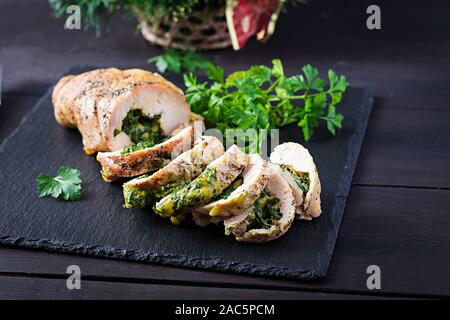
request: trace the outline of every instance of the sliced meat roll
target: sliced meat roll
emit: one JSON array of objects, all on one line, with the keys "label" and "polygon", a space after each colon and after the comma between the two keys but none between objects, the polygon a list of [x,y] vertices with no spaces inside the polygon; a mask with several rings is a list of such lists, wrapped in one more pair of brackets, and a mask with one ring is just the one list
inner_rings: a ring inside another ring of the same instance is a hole
[{"label": "sliced meat roll", "polygon": [[149,176],[136,178],[128,182],[123,185],[123,190],[126,208],[142,208],[147,206],[151,203],[152,199],[159,199],[179,188],[197,177],[206,167],[210,163],[224,153],[224,148],[221,142],[217,138],[210,136],[205,136],[190,150],[184,152],[164,167],[156,172]]},{"label": "sliced meat roll", "polygon": [[[102,152],[120,150],[142,140],[142,135],[146,141],[152,136],[169,136],[175,129],[189,123],[190,109],[181,90],[158,74],[138,69],[121,70],[113,68],[95,70],[76,75],[68,75],[59,80],[53,90],[52,96],[55,118],[60,125],[77,128],[81,134],[85,152],[91,154],[102,150]],[[143,122],[137,127],[136,122]]]},{"label": "sliced meat roll", "polygon": [[321,212],[321,186],[317,169],[312,157],[307,149],[297,143],[288,142],[280,145],[275,148],[270,157],[271,162],[278,164],[282,170],[285,178],[291,186],[296,196],[296,211],[299,218],[309,220],[320,216]]},{"label": "sliced meat roll", "polygon": [[136,151],[126,149],[112,152],[99,152],[96,159],[102,164],[102,177],[108,182],[127,177],[135,177],[158,169],[184,151],[191,149],[194,141],[194,128],[190,126],[185,128],[169,139],[159,144],[152,147],[140,149],[138,144]]},{"label": "sliced meat roll", "polygon": [[263,192],[252,207],[245,210],[240,214],[232,217],[224,221],[226,235],[227,234],[233,233],[238,241],[251,242],[255,243],[271,241],[281,236],[287,232],[290,227],[295,216],[295,200],[291,188],[281,175],[281,171],[278,166],[270,165],[271,173],[269,180]]},{"label": "sliced meat roll", "polygon": [[197,207],[210,201],[222,193],[223,190],[232,183],[248,164],[248,155],[243,152],[234,144],[220,157],[209,164],[206,168],[197,178],[181,189],[161,199],[154,207],[154,211],[163,217],[171,217],[177,212],[187,208]]},{"label": "sliced meat roll", "polygon": [[219,199],[213,202],[200,207],[193,210],[194,221],[201,221],[199,224],[203,226],[206,219],[199,217],[200,214],[216,217],[226,218],[240,213],[245,209],[251,206],[260,195],[268,181],[270,174],[268,163],[261,158],[258,154],[251,154],[249,157],[249,163],[240,177],[236,180],[219,195]]}]

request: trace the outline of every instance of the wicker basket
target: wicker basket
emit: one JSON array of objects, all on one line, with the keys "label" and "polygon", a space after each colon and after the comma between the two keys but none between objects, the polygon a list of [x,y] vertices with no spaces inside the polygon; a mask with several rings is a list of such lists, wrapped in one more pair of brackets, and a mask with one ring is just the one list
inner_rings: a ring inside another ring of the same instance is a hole
[{"label": "wicker basket", "polygon": [[139,18],[139,27],[144,38],[150,42],[165,47],[171,47],[191,51],[217,49],[231,46],[231,42],[225,16],[225,8],[213,10],[206,10],[192,13],[189,17],[183,18],[176,21],[165,22],[164,19]]}]

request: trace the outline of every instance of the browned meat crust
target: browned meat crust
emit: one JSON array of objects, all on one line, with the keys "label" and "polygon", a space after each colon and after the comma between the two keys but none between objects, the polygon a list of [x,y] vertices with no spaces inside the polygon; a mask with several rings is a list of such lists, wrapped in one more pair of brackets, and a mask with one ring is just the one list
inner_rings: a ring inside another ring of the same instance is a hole
[{"label": "browned meat crust", "polygon": [[58,123],[65,126],[78,128],[82,136],[84,149],[88,155],[100,151],[112,151],[110,146],[111,124],[114,120],[112,115],[114,110],[133,95],[140,90],[156,90],[162,94],[175,97],[180,108],[189,109],[182,91],[174,85],[157,74],[138,69],[121,70],[113,68],[95,70],[76,75],[68,75],[59,80],[53,89],[52,98],[55,117]]}]

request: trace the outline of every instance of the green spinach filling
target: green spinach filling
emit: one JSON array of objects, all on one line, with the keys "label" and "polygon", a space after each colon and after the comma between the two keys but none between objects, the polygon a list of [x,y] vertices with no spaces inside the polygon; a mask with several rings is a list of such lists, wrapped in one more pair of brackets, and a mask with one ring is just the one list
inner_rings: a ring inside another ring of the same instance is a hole
[{"label": "green spinach filling", "polygon": [[206,169],[193,181],[185,186],[168,195],[155,204],[154,209],[155,212],[164,217],[169,217],[174,215],[178,211],[185,208],[192,207],[205,203],[209,201],[220,194],[223,190],[220,184],[217,180],[216,174],[217,174],[215,167],[214,169]]},{"label": "green spinach filling", "polygon": [[231,193],[243,184],[243,178],[241,177],[239,177],[236,179],[217,196],[212,200],[216,200],[227,199],[231,194]]},{"label": "green spinach filling", "polygon": [[[153,204],[158,200],[184,187],[188,183],[185,181],[176,181],[174,182],[170,182],[164,185],[163,185],[149,189],[143,188],[136,188],[124,186],[123,192],[125,203],[124,208],[142,208],[149,207]],[[145,178],[149,176],[149,174],[146,174],[135,179],[140,179]]]},{"label": "green spinach filling", "polygon": [[144,208],[150,206],[153,202],[154,204],[154,200],[151,195],[151,194],[148,190],[132,188],[128,188],[124,187],[123,192],[123,194],[125,202],[124,207],[127,208]]},{"label": "green spinach filling", "polygon": [[159,186],[151,189],[150,192],[155,198],[161,199],[174,192],[184,187],[189,183],[185,181],[176,181],[174,182],[170,182],[164,185]]},{"label": "green spinach filling", "polygon": [[302,191],[305,196],[308,192],[310,187],[310,182],[309,173],[305,172],[299,172],[294,169],[290,166],[286,165],[280,165],[281,168],[286,171],[289,172],[296,183]]},{"label": "green spinach filling", "polygon": [[160,143],[167,139],[167,138],[160,126],[160,115],[151,118],[143,114],[142,109],[131,109],[127,114],[123,121],[121,130],[114,130],[114,136],[118,135],[121,132],[127,133],[133,143],[132,145],[124,149],[122,152],[124,154],[151,147]]},{"label": "green spinach filling", "polygon": [[267,193],[263,191],[259,198],[256,200],[253,208],[247,219],[248,225],[247,230],[264,228],[262,229],[268,229],[278,221],[282,216],[279,206],[279,199],[274,196]]}]

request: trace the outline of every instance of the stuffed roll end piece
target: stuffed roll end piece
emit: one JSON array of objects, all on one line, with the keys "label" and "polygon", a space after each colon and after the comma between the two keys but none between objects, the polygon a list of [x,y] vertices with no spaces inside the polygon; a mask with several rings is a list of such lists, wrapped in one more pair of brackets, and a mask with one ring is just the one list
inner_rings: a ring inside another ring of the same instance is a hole
[{"label": "stuffed roll end piece", "polygon": [[207,203],[222,193],[223,190],[235,180],[248,164],[248,155],[243,152],[234,144],[220,157],[210,163],[200,175],[186,186],[163,198],[155,204],[154,211],[161,216],[168,218],[185,209],[191,209]]},{"label": "stuffed roll end piece", "polygon": [[317,169],[312,157],[307,149],[298,143],[288,142],[280,145],[276,147],[270,156],[271,162],[277,164],[281,168],[283,176],[292,188],[296,202],[296,213],[300,219],[310,220],[319,217],[321,213],[321,185]]},{"label": "stuffed roll end piece", "polygon": [[206,167],[210,163],[219,157],[224,153],[224,148],[221,142],[217,138],[210,136],[204,136],[196,143],[192,149],[184,152],[164,167],[152,174],[139,177],[129,181],[123,185],[123,189],[125,204],[125,208],[142,208],[150,206],[155,200],[160,199],[184,186],[199,175]]},{"label": "stuffed roll end piece", "polygon": [[121,70],[113,68],[95,70],[76,75],[68,75],[59,80],[53,89],[52,98],[55,117],[58,123],[64,126],[77,128],[81,134],[85,152],[89,154],[120,150],[140,142],[151,142],[155,145],[163,141],[163,139],[169,137],[175,129],[188,125],[190,118],[190,109],[181,90],[158,74],[138,69]]},{"label": "stuffed roll end piece", "polygon": [[226,234],[233,234],[238,241],[257,243],[270,241],[278,238],[287,232],[293,222],[295,215],[295,200],[291,188],[282,176],[279,168],[274,165],[270,165],[271,174],[267,183],[263,191],[255,202],[254,205],[246,209],[240,214],[227,219],[224,222]]},{"label": "stuffed roll end piece", "polygon": [[143,146],[142,148],[138,145],[118,151],[110,152],[99,152],[96,159],[101,163],[102,169],[101,173],[104,180],[109,182],[123,178],[135,177],[158,169],[162,167],[171,160],[186,150],[190,150],[194,142],[194,128],[190,126],[185,128],[169,139],[161,143],[154,146],[148,147]]}]

